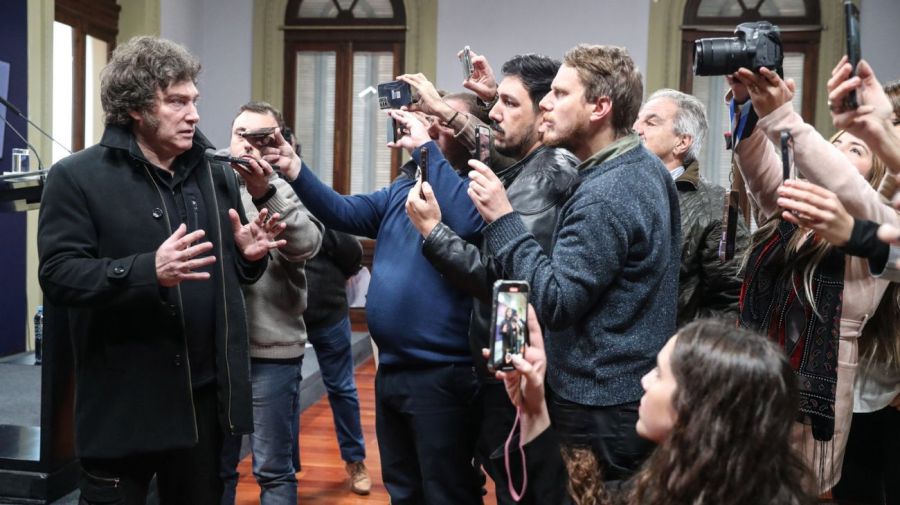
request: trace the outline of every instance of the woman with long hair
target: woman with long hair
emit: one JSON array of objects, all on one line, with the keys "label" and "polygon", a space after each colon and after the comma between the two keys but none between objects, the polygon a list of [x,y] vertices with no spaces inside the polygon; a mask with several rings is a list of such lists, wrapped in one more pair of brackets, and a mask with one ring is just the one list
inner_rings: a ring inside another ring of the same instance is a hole
[{"label": "woman with long hair", "polygon": [[[900,320],[900,285],[891,283],[876,311],[864,328],[859,343],[859,368],[854,387],[853,418],[843,462],[841,479],[833,490],[834,499],[864,504],[887,504],[900,502],[900,484],[895,477],[900,474],[900,342],[897,325]],[[778,204],[785,209],[784,217],[801,225],[815,228],[821,237],[851,254],[866,256],[873,271],[879,272],[887,259],[888,245],[873,239],[879,223],[853,220],[832,192],[812,184],[792,182],[789,192],[779,188],[779,193],[790,195],[779,199]],[[900,80],[883,87],[893,106],[891,118],[895,130],[900,131]],[[893,177],[887,177],[882,184],[882,195],[892,196],[895,186]]]},{"label": "woman with long hair", "polygon": [[742,132],[735,147],[735,158],[745,180],[750,195],[764,221],[754,238],[746,257],[745,279],[742,287],[740,325],[767,335],[784,349],[797,375],[800,394],[798,422],[794,428],[794,444],[800,449],[816,480],[809,486],[820,494],[829,491],[840,477],[841,464],[851,420],[853,396],[852,389],[857,367],[857,339],[881,300],[889,282],[871,277],[866,260],[847,255],[821,238],[813,231],[784,218],[777,201],[783,180],[782,162],[774,146],[785,131],[793,138],[793,157],[798,173],[806,179],[833,192],[851,215],[862,219],[896,224],[900,219],[877,190],[886,169],[861,139],[845,132],[828,142],[792,110],[793,81],[784,82],[776,73],[763,68],[757,73],[742,68],[731,80],[733,97],[737,103],[749,98],[753,112],[742,111],[760,118],[750,133]]},{"label": "woman with long hair", "polygon": [[699,320],[687,325],[671,338],[657,356],[657,366],[641,380],[645,391],[640,404],[637,433],[659,444],[641,470],[618,490],[604,490],[595,462],[581,461],[581,473],[566,479],[558,444],[550,427],[543,395],[543,379],[546,363],[539,326],[529,309],[529,327],[532,343],[523,356],[512,359],[517,372],[497,374],[504,380],[511,399],[520,409],[528,475],[525,503],[626,504],[630,505],[677,504],[704,505],[803,505],[813,502],[803,489],[805,467],[789,442],[799,399],[794,373],[783,352],[778,346],[759,335],[717,320]]}]

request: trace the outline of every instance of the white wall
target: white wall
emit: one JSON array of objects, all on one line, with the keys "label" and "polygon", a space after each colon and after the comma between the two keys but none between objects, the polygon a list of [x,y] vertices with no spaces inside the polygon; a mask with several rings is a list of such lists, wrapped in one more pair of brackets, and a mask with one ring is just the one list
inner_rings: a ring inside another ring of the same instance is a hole
[{"label": "white wall", "polygon": [[881,82],[885,83],[900,78],[900,1],[894,0],[861,0],[860,8],[861,14],[861,48],[863,57],[872,65]]},{"label": "white wall", "polygon": [[478,54],[485,54],[498,74],[502,63],[517,54],[533,52],[561,59],[566,50],[581,42],[625,46],[644,75],[647,58],[650,0],[564,0],[555,2],[546,0],[438,0],[437,66],[436,85],[449,91],[460,91],[463,78],[462,69],[455,54],[467,44]]},{"label": "white wall", "polygon": [[227,147],[231,122],[240,106],[251,98],[252,19],[253,13],[252,3],[246,0],[160,0],[161,36],[183,44],[200,59],[202,66],[198,87],[201,95],[199,104],[200,128],[216,147]]}]

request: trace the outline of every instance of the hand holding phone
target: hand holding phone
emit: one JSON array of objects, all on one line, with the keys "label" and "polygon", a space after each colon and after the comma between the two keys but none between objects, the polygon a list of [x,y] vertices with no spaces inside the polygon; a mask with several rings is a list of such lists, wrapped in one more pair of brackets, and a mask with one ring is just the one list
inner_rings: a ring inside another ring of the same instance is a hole
[{"label": "hand holding phone", "polygon": [[489,343],[488,369],[493,372],[500,370],[513,370],[512,359],[513,354],[521,357],[525,350],[525,346],[529,344],[529,335],[527,321],[527,313],[529,289],[529,284],[525,281],[497,280],[493,288],[492,321],[491,328],[492,333]]},{"label": "hand holding phone", "polygon": [[459,57],[462,67],[464,75],[464,80],[468,81],[471,78],[474,71],[474,66],[473,66],[470,46],[466,45],[460,53]]}]

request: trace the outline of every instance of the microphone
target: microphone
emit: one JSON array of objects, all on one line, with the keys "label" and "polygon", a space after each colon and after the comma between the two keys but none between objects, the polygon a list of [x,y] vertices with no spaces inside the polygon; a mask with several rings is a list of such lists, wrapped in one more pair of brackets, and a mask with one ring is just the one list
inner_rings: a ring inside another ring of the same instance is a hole
[{"label": "microphone", "polygon": [[238,164],[246,167],[250,167],[249,161],[243,158],[235,157],[230,156],[229,152],[224,149],[219,151],[209,148],[204,151],[204,156],[208,159],[222,162]]},{"label": "microphone", "polygon": [[[0,103],[24,119],[25,121],[36,129],[46,137],[61,147],[71,155],[72,151],[64,145],[58,141],[51,135],[31,120],[15,106],[0,95]],[[4,121],[21,139],[22,137],[10,124],[4,116]],[[36,150],[26,141],[25,141],[32,149],[36,154]]]}]

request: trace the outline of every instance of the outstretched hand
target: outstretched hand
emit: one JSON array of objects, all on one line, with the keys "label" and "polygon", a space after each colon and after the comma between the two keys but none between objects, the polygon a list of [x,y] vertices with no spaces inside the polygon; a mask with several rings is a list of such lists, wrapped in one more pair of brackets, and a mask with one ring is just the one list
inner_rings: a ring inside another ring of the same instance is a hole
[{"label": "outstretched hand", "polygon": [[778,196],[777,203],[784,211],[781,217],[792,223],[813,230],[816,234],[835,246],[841,247],[847,244],[852,234],[854,219],[847,211],[834,193],[813,183],[801,180],[787,180],[777,190]]},{"label": "outstretched hand", "polygon": [[[741,68],[732,77],[745,87],[748,92],[754,108],[760,118],[764,117],[779,107],[792,100],[796,89],[796,85],[793,79],[784,80],[775,72],[762,66],[757,74],[746,68]],[[737,91],[733,86],[733,90],[737,95]]]},{"label": "outstretched hand", "polygon": [[[477,54],[470,50],[470,54],[473,70],[471,77],[463,82],[462,85],[474,93],[484,102],[490,102],[496,97],[498,85],[494,75],[493,70],[485,56]],[[458,56],[461,56],[461,50]]]},{"label": "outstretched hand", "polygon": [[395,142],[390,142],[386,145],[391,148],[403,148],[412,155],[415,150],[431,140],[426,124],[422,121],[413,113],[405,110],[391,109],[386,112],[399,123],[401,127],[406,133]]},{"label": "outstretched hand", "polygon": [[[829,108],[831,112],[833,123],[836,128],[846,130],[871,144],[890,130],[890,119],[892,111],[892,105],[871,67],[865,60],[861,60],[857,66],[857,76],[851,76],[852,68],[845,55],[832,71],[832,76],[827,83]],[[857,90],[858,109],[851,109],[843,106],[849,93]]]},{"label": "outstretched hand", "polygon": [[286,244],[286,240],[274,240],[285,228],[286,224],[279,222],[280,216],[277,212],[270,217],[268,208],[262,208],[255,219],[245,225],[241,225],[239,214],[233,208],[228,211],[232,226],[235,243],[244,258],[249,261],[257,261],[266,255],[269,250],[280,248]]},{"label": "outstretched hand", "polygon": [[205,237],[205,232],[201,229],[186,234],[187,228],[185,224],[181,224],[170,237],[165,240],[156,251],[155,260],[157,279],[162,287],[173,287],[186,280],[205,280],[210,278],[210,274],[206,272],[196,272],[195,270],[212,264],[217,260],[212,255],[197,257],[212,250],[213,244],[208,241],[196,243]]}]

